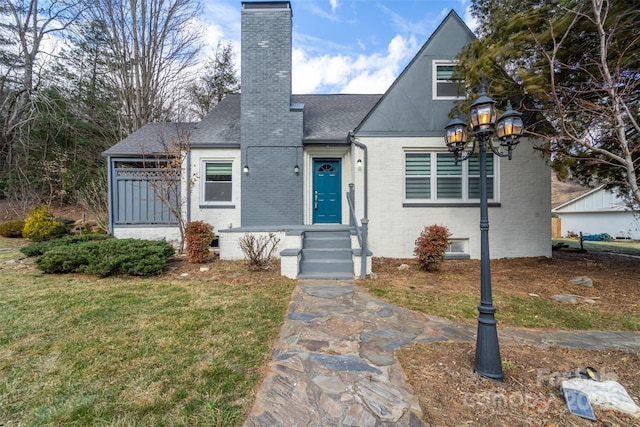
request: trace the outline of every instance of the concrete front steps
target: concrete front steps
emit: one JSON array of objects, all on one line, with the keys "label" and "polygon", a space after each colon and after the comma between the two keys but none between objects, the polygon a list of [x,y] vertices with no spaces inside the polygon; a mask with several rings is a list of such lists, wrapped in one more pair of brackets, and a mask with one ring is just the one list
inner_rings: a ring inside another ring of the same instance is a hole
[{"label": "concrete front steps", "polygon": [[[354,227],[343,225],[315,225],[302,228],[287,230],[282,243],[283,249],[280,253],[281,261],[281,275],[296,279],[350,279],[359,278],[362,274],[362,259],[359,241]],[[370,251],[364,261],[366,262],[367,274],[371,274],[371,255]]]},{"label": "concrete front steps", "polygon": [[298,278],[303,279],[315,278],[334,279],[354,279],[354,266],[352,254],[350,231],[305,231],[303,239],[299,271]]}]

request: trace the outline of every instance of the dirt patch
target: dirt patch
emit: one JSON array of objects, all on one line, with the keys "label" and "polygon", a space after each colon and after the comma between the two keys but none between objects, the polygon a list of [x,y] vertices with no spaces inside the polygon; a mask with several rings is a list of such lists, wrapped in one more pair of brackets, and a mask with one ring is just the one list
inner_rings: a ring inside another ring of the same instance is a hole
[{"label": "dirt patch", "polygon": [[538,347],[509,345],[500,347],[505,378],[501,384],[483,378],[472,372],[475,344],[465,343],[442,343],[404,349],[398,352],[398,356],[422,408],[425,422],[433,426],[640,426],[640,419],[615,411],[605,410],[593,405],[597,421],[586,420],[569,413],[561,392],[561,383],[564,375],[577,373],[582,368],[588,366],[597,367],[602,379],[610,379],[620,382],[637,404],[640,393],[640,356],[636,353],[617,351],[590,351],[555,347],[543,349]]},{"label": "dirt patch", "polygon": [[[516,295],[530,298],[532,294],[549,300],[555,294],[578,294],[583,299],[590,299],[596,302],[598,309],[640,314],[640,258],[635,258],[595,251],[581,252],[561,251],[553,251],[553,257],[500,259],[491,261],[492,287],[494,295]],[[404,288],[410,286],[414,292],[427,292],[454,293],[479,291],[480,264],[479,260],[446,260],[438,271],[428,274],[419,270],[415,259],[373,258],[373,271],[379,276],[375,282],[384,284],[385,288],[399,287]],[[593,280],[593,287],[584,287],[571,284],[570,280],[578,276],[587,276]],[[399,270],[401,264],[406,264],[407,268]],[[635,257],[640,254],[636,250]]]},{"label": "dirt patch", "polygon": [[[398,356],[423,410],[424,420],[433,426],[640,426],[640,420],[616,411],[604,410],[594,406],[597,421],[594,422],[569,414],[560,388],[563,375],[575,373],[587,366],[595,367],[604,379],[614,379],[621,383],[636,403],[640,405],[640,355],[634,352],[614,351],[593,351],[555,347],[549,348],[500,344],[505,381],[498,384],[473,373],[475,343],[440,343],[401,349]],[[640,313],[640,259],[597,252],[580,253],[557,251],[552,258],[505,259],[491,261],[493,294],[531,296],[550,299],[555,294],[576,294],[594,301],[603,312],[614,311],[635,314]],[[415,260],[374,259],[373,270],[378,276],[375,282],[388,287],[409,287],[415,292],[439,292],[454,293],[479,291],[479,260],[446,261],[438,272],[425,273],[418,270]],[[584,275],[593,279],[593,287],[577,287],[569,282],[571,278]],[[401,264],[407,264],[408,268],[398,269]]]},{"label": "dirt patch", "polygon": [[186,255],[177,255],[170,258],[165,270],[165,274],[181,280],[200,280],[204,279],[218,283],[233,285],[260,286],[268,286],[270,282],[278,281],[282,281],[283,278],[280,273],[280,260],[274,259],[271,266],[265,270],[255,271],[249,269],[246,264],[242,261],[221,260],[218,255],[213,252],[205,263],[193,263],[189,262]]}]

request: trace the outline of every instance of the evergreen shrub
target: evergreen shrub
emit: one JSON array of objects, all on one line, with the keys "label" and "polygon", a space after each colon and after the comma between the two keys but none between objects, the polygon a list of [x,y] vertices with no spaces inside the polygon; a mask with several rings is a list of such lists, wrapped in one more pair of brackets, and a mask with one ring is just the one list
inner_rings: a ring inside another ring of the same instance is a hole
[{"label": "evergreen shrub", "polygon": [[114,275],[124,275],[147,276],[161,274],[167,264],[167,258],[175,253],[174,248],[168,243],[164,241],[153,241],[133,239],[107,239],[103,240],[94,240],[76,244],[71,252],[68,247],[60,246],[54,247],[42,254],[36,261],[36,265],[45,273],[82,273],[99,275],[104,277]]},{"label": "evergreen shrub", "polygon": [[186,247],[188,259],[190,263],[204,263],[208,258],[210,254],[209,249],[214,238],[213,226],[202,221],[195,221],[187,224],[185,231]]},{"label": "evergreen shrub", "polygon": [[39,242],[32,242],[20,249],[23,254],[30,257],[35,256],[39,256],[57,247],[62,247],[69,251],[73,251],[72,246],[89,241],[97,241],[111,239],[114,237],[102,234],[85,234],[83,235],[66,235],[60,238]]},{"label": "evergreen shrub", "polygon": [[42,205],[36,207],[31,210],[25,222],[23,233],[24,237],[36,242],[48,240],[62,236],[66,233],[65,223],[55,220],[53,215],[47,206]]},{"label": "evergreen shrub", "polygon": [[432,225],[424,228],[420,235],[415,242],[414,254],[417,258],[420,268],[427,271],[434,271],[438,269],[440,265],[444,260],[444,256],[449,243],[449,239],[451,234],[447,227],[438,225]]},{"label": "evergreen shrub", "polygon": [[0,223],[0,236],[11,238],[19,238],[23,237],[23,232],[25,221],[23,220],[11,220]]}]

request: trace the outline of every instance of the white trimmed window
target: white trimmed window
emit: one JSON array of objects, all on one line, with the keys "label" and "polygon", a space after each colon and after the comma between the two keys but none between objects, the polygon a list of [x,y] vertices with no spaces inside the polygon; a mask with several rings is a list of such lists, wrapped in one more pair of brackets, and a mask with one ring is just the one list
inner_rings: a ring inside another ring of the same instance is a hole
[{"label": "white trimmed window", "polygon": [[206,203],[228,203],[232,201],[232,177],[233,163],[230,161],[205,161],[203,164],[204,187],[203,194],[203,201]]},{"label": "white trimmed window", "polygon": [[444,100],[456,100],[465,98],[465,92],[464,81],[457,75],[456,68],[457,62],[453,61],[433,61],[433,99]]},{"label": "white trimmed window", "polygon": [[[445,202],[474,201],[479,200],[480,194],[479,162],[478,155],[475,154],[465,161],[459,161],[456,166],[453,154],[446,152],[416,152],[406,151],[405,156],[405,201],[410,202]],[[495,200],[496,186],[494,157],[492,153],[487,153],[487,187],[489,200]]]}]

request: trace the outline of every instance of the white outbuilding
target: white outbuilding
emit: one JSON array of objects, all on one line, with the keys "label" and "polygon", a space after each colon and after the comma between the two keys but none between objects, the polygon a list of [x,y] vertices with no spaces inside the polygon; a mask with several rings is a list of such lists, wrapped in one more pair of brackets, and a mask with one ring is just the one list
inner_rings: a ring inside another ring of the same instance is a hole
[{"label": "white outbuilding", "polygon": [[562,237],[572,233],[595,234],[607,233],[614,238],[640,240],[640,211],[630,209],[618,195],[600,186],[590,191],[554,208],[551,212],[561,219],[561,227]]}]

